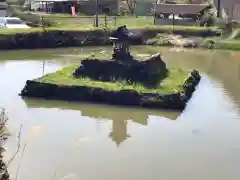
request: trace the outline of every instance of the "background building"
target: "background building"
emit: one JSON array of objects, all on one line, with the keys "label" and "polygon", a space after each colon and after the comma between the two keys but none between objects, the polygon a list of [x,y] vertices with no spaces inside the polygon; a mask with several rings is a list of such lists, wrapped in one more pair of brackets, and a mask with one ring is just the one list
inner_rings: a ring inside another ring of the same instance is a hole
[{"label": "background building", "polygon": [[7,16],[7,5],[6,0],[0,0],[0,17],[4,17]]}]

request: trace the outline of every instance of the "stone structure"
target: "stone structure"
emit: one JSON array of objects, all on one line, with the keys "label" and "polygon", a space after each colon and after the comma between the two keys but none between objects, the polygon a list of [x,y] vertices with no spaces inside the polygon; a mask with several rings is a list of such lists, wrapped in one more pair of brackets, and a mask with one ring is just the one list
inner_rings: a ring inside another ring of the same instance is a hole
[{"label": "stone structure", "polygon": [[133,58],[130,54],[129,45],[129,39],[132,34],[129,32],[125,24],[124,26],[118,27],[116,31],[112,33],[111,37],[110,35],[110,40],[113,41],[114,50],[113,55],[113,59],[115,59],[115,60],[123,63],[128,62],[132,62]]},{"label": "stone structure", "polygon": [[130,84],[136,82],[149,86],[153,86],[159,82],[167,76],[168,71],[165,63],[162,59],[160,54],[156,54],[149,58],[144,61],[139,61],[134,58],[130,53],[129,46],[129,39],[132,35],[128,30],[126,26],[121,26],[114,32],[112,34],[110,38],[113,42],[113,52],[112,59],[103,61],[104,60],[92,59],[86,59],[81,62],[81,66],[75,70],[76,71],[72,74],[76,77],[88,77],[95,80],[102,81],[108,81],[125,80],[129,82]]}]

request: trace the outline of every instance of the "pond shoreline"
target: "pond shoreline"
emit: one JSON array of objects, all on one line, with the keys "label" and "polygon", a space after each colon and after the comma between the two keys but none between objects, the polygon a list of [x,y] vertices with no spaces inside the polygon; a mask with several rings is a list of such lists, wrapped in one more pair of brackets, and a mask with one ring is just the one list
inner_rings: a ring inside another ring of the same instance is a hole
[{"label": "pond shoreline", "polygon": [[[76,45],[67,45],[69,46],[60,45],[56,47],[52,46],[42,46],[35,48],[37,47],[19,48],[1,48],[1,45],[0,48],[0,52],[3,51],[9,51],[26,50],[36,50],[49,49],[72,48],[78,48],[93,47],[97,47],[95,46],[102,47],[111,47],[112,45],[110,42],[109,43],[103,44],[94,44]],[[189,49],[201,49],[203,50],[208,49],[223,50],[240,51],[240,42],[224,41],[214,41],[215,44],[211,47],[206,46],[196,47],[188,46],[184,46],[184,48]],[[163,47],[167,47],[172,48],[175,46],[172,44],[149,44],[144,42],[142,43],[131,43],[131,45],[138,46],[158,47],[160,48]]]},{"label": "pond shoreline", "polygon": [[[83,30],[74,30],[40,29],[34,29],[29,32],[14,32],[8,31],[4,32],[0,32],[0,50],[6,50],[29,49],[56,48],[61,47],[73,47],[90,46],[111,45],[111,42],[109,41],[109,37],[112,31],[107,29]],[[220,32],[219,30],[203,28],[201,29],[192,28],[187,29],[182,27],[176,28],[173,30],[169,27],[162,27],[158,28],[146,28],[130,29],[134,36],[130,40],[130,44],[135,45],[144,45],[147,40],[156,37],[160,33],[169,33],[170,30],[172,33],[184,36],[213,37],[220,36]]]}]

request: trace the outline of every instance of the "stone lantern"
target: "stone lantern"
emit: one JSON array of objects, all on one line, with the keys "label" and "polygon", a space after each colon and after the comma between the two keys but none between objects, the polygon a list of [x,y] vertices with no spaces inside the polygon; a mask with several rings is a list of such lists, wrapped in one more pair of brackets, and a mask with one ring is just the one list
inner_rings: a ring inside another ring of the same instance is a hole
[{"label": "stone lantern", "polygon": [[127,28],[125,24],[124,26],[122,26],[118,27],[116,31],[110,36],[110,39],[113,43],[113,59],[114,59],[119,62],[128,62],[134,59],[132,57],[130,54],[129,45],[130,47],[129,39],[132,35]]}]

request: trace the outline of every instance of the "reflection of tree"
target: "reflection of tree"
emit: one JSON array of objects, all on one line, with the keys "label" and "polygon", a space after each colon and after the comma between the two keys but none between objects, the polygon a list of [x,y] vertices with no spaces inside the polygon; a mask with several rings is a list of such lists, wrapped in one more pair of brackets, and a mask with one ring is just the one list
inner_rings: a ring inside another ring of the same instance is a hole
[{"label": "reflection of tree", "polygon": [[[71,102],[71,103],[63,101],[51,101],[31,99],[24,99],[26,105],[30,108],[42,108],[40,107],[49,108],[57,108],[66,109],[77,110],[81,111],[82,116],[86,116],[91,117],[97,119],[97,122],[104,120],[112,120],[112,132],[108,135],[118,146],[125,140],[131,136],[127,132],[127,121],[131,119],[132,122],[146,126],[148,123],[148,117],[150,114],[154,114],[158,116],[163,116],[169,119],[177,119],[179,112],[166,111],[157,110],[157,111],[147,109],[137,108],[133,108],[125,107],[127,108],[104,105],[100,105],[81,103],[77,103]],[[98,127],[98,122],[97,125]]]},{"label": "reflection of tree", "polygon": [[225,52],[223,53],[219,53],[215,54],[215,52],[212,57],[212,61],[208,70],[209,74],[218,79],[223,83],[225,89],[227,89],[233,96],[235,100],[235,101],[240,102],[240,96],[239,92],[240,86],[239,80],[240,81],[239,73],[240,69],[240,64],[238,60],[240,56],[238,55],[240,54],[229,52]]},{"label": "reflection of tree", "polygon": [[27,98],[23,100],[26,104],[28,108],[57,108],[65,110],[70,110],[81,111],[82,116],[87,116],[99,119],[123,120],[131,119],[135,122],[143,125],[147,125],[147,121],[148,115],[152,115],[161,116],[168,118],[170,120],[175,120],[179,116],[180,112],[174,111],[159,110],[129,107],[109,106],[109,105],[85,103],[72,102],[70,103],[66,101],[57,101],[43,100],[31,98],[27,99]]}]

